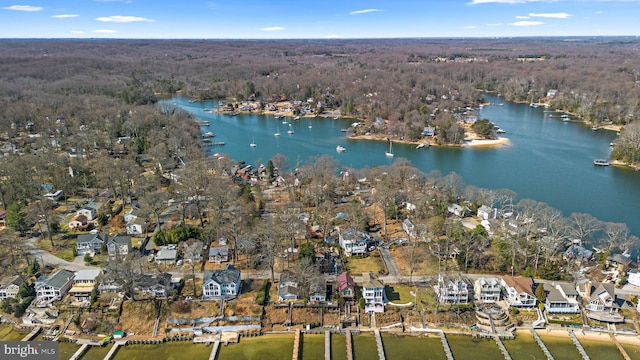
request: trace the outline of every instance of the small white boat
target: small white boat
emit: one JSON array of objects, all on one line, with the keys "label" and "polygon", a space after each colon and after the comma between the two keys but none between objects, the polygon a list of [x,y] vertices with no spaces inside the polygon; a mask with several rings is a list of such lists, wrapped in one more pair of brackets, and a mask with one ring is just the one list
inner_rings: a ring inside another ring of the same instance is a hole
[{"label": "small white boat", "polygon": [[505,130],[501,129],[503,128],[498,128],[496,131],[496,133],[505,133]]},{"label": "small white boat", "polygon": [[597,126],[593,126],[590,128],[594,131],[597,131],[599,128]]},{"label": "small white boat", "polygon": [[208,138],[215,137],[215,134],[213,132],[209,131],[202,134],[204,135],[201,135],[205,138]]},{"label": "small white boat", "polygon": [[394,157],[394,155],[392,147],[392,143],[390,141],[389,146],[390,144],[389,149],[389,150],[385,152],[386,157]]},{"label": "small white boat", "polygon": [[295,120],[299,120],[300,118],[300,116],[296,116],[292,119]]},{"label": "small white boat", "polygon": [[424,143],[421,143],[417,145],[416,148],[417,149],[419,149],[424,147],[428,144]]},{"label": "small white boat", "polygon": [[274,136],[280,136],[281,135],[279,131],[279,127],[276,132],[275,131]]},{"label": "small white boat", "polygon": [[608,166],[611,164],[605,159],[595,159],[593,163],[597,166]]},{"label": "small white boat", "polygon": [[286,132],[289,134],[294,134],[294,131],[291,129]]},{"label": "small white boat", "polygon": [[250,142],[250,147],[255,147],[258,145],[255,143],[255,139],[254,138],[251,144]]},{"label": "small white boat", "polygon": [[340,145],[339,144],[336,148],[336,151],[340,153],[346,151],[346,148]]}]

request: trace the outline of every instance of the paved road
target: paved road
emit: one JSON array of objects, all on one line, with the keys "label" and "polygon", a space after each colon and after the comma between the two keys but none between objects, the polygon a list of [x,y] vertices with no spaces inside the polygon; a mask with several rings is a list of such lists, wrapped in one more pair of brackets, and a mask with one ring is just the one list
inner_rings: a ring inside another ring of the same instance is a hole
[{"label": "paved road", "polygon": [[381,257],[385,264],[389,274],[385,277],[393,278],[392,279],[396,278],[397,279],[402,277],[401,273],[397,267],[393,258],[388,248],[382,246],[377,248],[380,253]]},{"label": "paved road", "polygon": [[61,268],[72,271],[76,271],[86,269],[91,269],[96,267],[86,266],[82,256],[77,256],[73,262],[69,262],[53,255],[44,250],[38,248],[35,244],[38,238],[33,237],[19,244],[19,246],[28,251],[31,257],[34,258],[42,263],[41,265],[49,265],[53,267]]}]

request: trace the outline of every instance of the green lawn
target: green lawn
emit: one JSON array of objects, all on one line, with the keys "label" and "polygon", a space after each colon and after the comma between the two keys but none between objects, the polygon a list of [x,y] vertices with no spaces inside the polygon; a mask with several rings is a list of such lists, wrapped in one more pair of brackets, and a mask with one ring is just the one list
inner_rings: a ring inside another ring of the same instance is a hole
[{"label": "green lawn", "polygon": [[348,268],[349,273],[354,276],[357,276],[367,272],[371,272],[375,274],[382,274],[385,270],[384,266],[380,257],[377,253],[373,253],[365,257],[349,257],[345,265],[346,269]]}]

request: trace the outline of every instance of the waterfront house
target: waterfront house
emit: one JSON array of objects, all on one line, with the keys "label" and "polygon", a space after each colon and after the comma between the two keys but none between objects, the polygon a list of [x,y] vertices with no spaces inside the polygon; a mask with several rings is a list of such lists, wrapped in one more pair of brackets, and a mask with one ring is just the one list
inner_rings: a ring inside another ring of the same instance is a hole
[{"label": "waterfront house", "polygon": [[327,290],[326,281],[324,276],[315,276],[310,280],[309,293],[309,303],[322,303],[327,301]]},{"label": "waterfront house", "polygon": [[578,264],[591,260],[593,255],[593,251],[585,249],[585,248],[577,244],[572,244],[564,251],[563,257],[565,260],[574,262]]},{"label": "waterfront house", "polygon": [[15,298],[18,293],[20,285],[24,282],[22,277],[18,275],[17,275],[3,279],[0,283],[0,301],[4,300],[8,298]]},{"label": "waterfront house", "polygon": [[590,298],[592,290],[592,284],[591,280],[587,279],[583,279],[578,281],[577,280],[575,288],[577,293],[582,299],[587,300]]},{"label": "waterfront house", "polygon": [[592,319],[605,322],[618,323],[624,321],[624,317],[619,313],[620,307],[616,300],[614,285],[609,283],[601,283],[596,286],[592,292],[586,307],[588,317]]},{"label": "waterfront house", "polygon": [[233,265],[227,264],[225,268],[221,270],[209,270],[205,271],[202,285],[203,291],[203,299],[206,300],[223,298],[228,300],[237,297],[241,290],[242,284],[240,270],[236,269]]},{"label": "waterfront house", "polygon": [[474,283],[474,288],[475,300],[484,302],[485,303],[494,303],[501,299],[502,288],[499,279],[494,277],[479,277]]},{"label": "waterfront house", "polygon": [[136,298],[140,299],[159,298],[169,297],[172,286],[172,277],[170,273],[162,272],[164,273],[147,273],[142,275],[140,279],[136,283],[135,290],[137,294]]},{"label": "waterfront house", "polygon": [[358,230],[353,229],[349,229],[343,232],[339,232],[339,244],[344,250],[344,254],[348,257],[354,255],[363,255],[367,253],[367,245],[371,240],[370,236],[366,233]]},{"label": "waterfront house", "polygon": [[60,300],[66,294],[73,284],[73,279],[74,275],[73,272],[66,270],[60,270],[49,276],[41,276],[37,278],[35,282],[36,298],[37,302],[51,302],[55,300]]},{"label": "waterfront house", "polygon": [[533,281],[529,278],[518,276],[503,275],[501,284],[505,292],[505,299],[509,306],[520,308],[531,308],[536,306],[537,300],[533,291]]},{"label": "waterfront house", "polygon": [[107,241],[106,245],[110,260],[123,259],[130,253],[132,249],[131,236],[121,235],[117,235],[115,236],[111,236]]},{"label": "waterfront house", "polygon": [[43,196],[46,199],[56,202],[62,197],[62,190],[58,190],[52,193],[52,192],[45,193]]},{"label": "waterfront house", "polygon": [[425,136],[434,137],[436,133],[436,128],[434,127],[426,126],[428,127],[424,127],[422,132],[422,136]]},{"label": "waterfront house", "polygon": [[154,259],[156,263],[163,264],[175,264],[177,259],[177,249],[163,248],[156,254]]},{"label": "waterfront house", "polygon": [[454,204],[449,205],[447,209],[449,213],[453,214],[460,217],[464,216],[465,211],[464,207],[454,203]]},{"label": "waterfront house", "polygon": [[612,254],[614,255],[610,255],[607,259],[607,265],[619,271],[625,271],[629,266],[632,262],[631,258],[622,254]]},{"label": "waterfront house", "polygon": [[210,247],[209,252],[208,261],[211,262],[219,264],[223,262],[227,262],[228,261],[229,251],[229,247],[227,246],[220,246],[216,247]]},{"label": "waterfront house", "polygon": [[90,255],[101,253],[102,247],[105,243],[108,238],[108,235],[104,233],[93,233],[89,234],[84,234],[78,235],[76,243],[76,251],[77,255],[82,256],[86,254],[92,254]]},{"label": "waterfront house", "polygon": [[278,301],[295,300],[299,299],[301,295],[301,291],[299,287],[298,274],[294,273],[290,271],[284,271],[280,276],[278,286]]},{"label": "waterfront house", "polygon": [[345,272],[340,274],[337,279],[339,295],[345,301],[353,301],[355,298],[355,283],[353,278],[349,274]]},{"label": "waterfront house", "polygon": [[498,212],[497,208],[490,208],[489,206],[483,205],[477,209],[477,216],[484,220],[492,220],[497,218],[498,216]]},{"label": "waterfront house", "polygon": [[96,219],[98,214],[98,212],[101,208],[103,204],[96,202],[90,202],[86,204],[83,207],[77,211],[77,215],[83,215],[86,217],[87,221],[92,221]]},{"label": "waterfront house", "polygon": [[[558,284],[554,286],[545,286],[546,297],[544,305],[545,309],[548,313],[552,313],[569,314],[567,313],[575,314],[580,313],[580,310],[577,299],[577,291],[574,290],[570,284]],[[565,295],[565,291],[570,291],[570,293],[575,295],[570,298]]]},{"label": "waterfront house", "polygon": [[102,273],[102,269],[87,269],[85,270],[78,270],[75,274],[72,287],[70,288],[69,293],[73,298],[77,302],[87,303],[91,300],[91,296],[95,291],[98,283],[98,279]]},{"label": "waterfront house", "polygon": [[380,313],[384,312],[384,305],[386,302],[386,296],[384,290],[384,283],[376,277],[373,273],[367,272],[369,273],[363,273],[362,296],[365,300],[365,312],[370,313]]},{"label": "waterfront house", "polygon": [[461,276],[454,276],[446,277],[439,273],[438,282],[434,287],[435,292],[440,303],[445,304],[467,304],[469,301],[469,285],[465,279]]}]

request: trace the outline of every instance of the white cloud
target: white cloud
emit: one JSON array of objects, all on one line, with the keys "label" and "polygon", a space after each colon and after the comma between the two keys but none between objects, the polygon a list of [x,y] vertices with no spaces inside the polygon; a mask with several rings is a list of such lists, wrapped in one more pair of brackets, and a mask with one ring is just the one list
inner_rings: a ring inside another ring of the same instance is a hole
[{"label": "white cloud", "polygon": [[13,5],[4,8],[5,10],[22,11],[30,12],[41,11],[43,10],[43,8],[38,6],[22,5]]},{"label": "white cloud", "polygon": [[603,14],[606,12],[604,11],[596,11],[595,14]]},{"label": "white cloud", "polygon": [[560,19],[566,19],[572,16],[571,14],[565,13],[529,13],[529,16],[532,17],[553,18]]},{"label": "white cloud", "polygon": [[60,19],[67,18],[74,18],[80,16],[77,14],[62,14],[58,15],[54,15],[50,17],[54,18],[58,18]]},{"label": "white cloud", "polygon": [[99,17],[94,20],[105,22],[126,23],[135,22],[155,22],[155,20],[150,19],[141,17],[131,16],[110,16],[106,17]]},{"label": "white cloud", "polygon": [[72,34],[84,34],[84,31],[72,30],[74,31],[71,31]]},{"label": "white cloud", "polygon": [[529,16],[515,16],[516,19],[529,19]]},{"label": "white cloud", "polygon": [[364,10],[359,10],[353,11],[348,14],[353,15],[355,15],[367,13],[376,12],[380,12],[383,10],[377,9],[362,9]]},{"label": "white cloud", "polygon": [[474,25],[466,25],[468,26],[464,26],[463,28],[468,29],[474,29],[477,27]]},{"label": "white cloud", "polygon": [[535,21],[519,21],[517,22],[509,23],[509,25],[516,26],[524,27],[525,26],[537,26],[545,24],[543,23],[545,22]]},{"label": "white cloud", "polygon": [[262,31],[281,31],[286,29],[283,27],[275,26],[273,27],[267,27],[259,29]]}]

